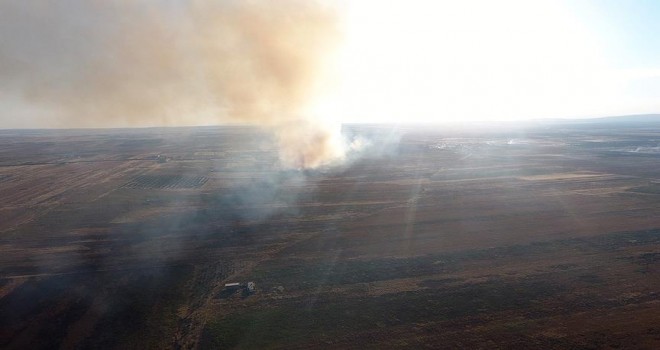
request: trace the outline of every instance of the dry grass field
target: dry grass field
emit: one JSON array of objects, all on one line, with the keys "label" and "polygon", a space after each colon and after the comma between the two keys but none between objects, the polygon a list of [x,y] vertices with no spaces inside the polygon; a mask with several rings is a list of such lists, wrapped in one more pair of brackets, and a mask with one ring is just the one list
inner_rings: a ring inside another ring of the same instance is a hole
[{"label": "dry grass field", "polygon": [[[368,146],[339,166],[314,170],[280,170],[271,136],[251,128],[225,127],[106,130],[0,130],[0,349],[98,348],[136,349],[305,348],[591,349],[660,348],[660,125],[569,124],[500,129],[461,130],[359,125],[344,126],[349,138],[361,137]],[[251,294],[226,292],[224,283],[255,281],[256,291]]]}]

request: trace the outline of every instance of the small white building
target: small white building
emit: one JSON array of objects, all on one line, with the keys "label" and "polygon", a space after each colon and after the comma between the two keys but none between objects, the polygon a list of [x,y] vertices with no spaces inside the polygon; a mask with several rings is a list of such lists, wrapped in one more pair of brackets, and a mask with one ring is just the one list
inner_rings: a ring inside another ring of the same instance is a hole
[{"label": "small white building", "polygon": [[255,290],[255,283],[253,282],[248,282],[247,285],[247,290],[249,293],[253,293]]}]

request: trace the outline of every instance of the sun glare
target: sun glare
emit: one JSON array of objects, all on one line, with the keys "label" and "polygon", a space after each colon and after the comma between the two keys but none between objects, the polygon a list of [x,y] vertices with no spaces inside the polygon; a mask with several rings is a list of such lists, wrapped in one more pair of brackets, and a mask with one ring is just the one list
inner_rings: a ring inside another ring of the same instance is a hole
[{"label": "sun glare", "polygon": [[317,113],[328,119],[369,122],[457,122],[481,120],[510,120],[571,115],[575,116],[595,114],[612,109],[607,104],[608,98],[616,94],[611,74],[599,51],[599,43],[559,1],[476,1],[436,2],[417,0],[380,2],[382,1],[354,1],[346,6],[343,22],[344,40],[337,63],[339,82],[333,92],[316,102]]}]

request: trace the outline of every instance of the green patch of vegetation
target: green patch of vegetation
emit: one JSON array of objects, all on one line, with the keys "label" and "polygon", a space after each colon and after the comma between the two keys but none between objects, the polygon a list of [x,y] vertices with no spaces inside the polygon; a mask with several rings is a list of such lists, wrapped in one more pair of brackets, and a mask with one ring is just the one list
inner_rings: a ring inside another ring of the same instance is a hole
[{"label": "green patch of vegetation", "polygon": [[313,296],[306,300],[291,300],[272,308],[264,309],[253,309],[214,320],[208,324],[202,336],[201,349],[231,348],[260,349],[272,347],[285,347],[290,344],[318,341],[349,333],[413,323],[442,321],[511,309],[527,308],[531,303],[548,298],[563,290],[560,286],[549,284],[539,280],[524,280],[513,283],[504,283],[500,281],[494,281],[447,290],[426,290],[385,295],[376,297],[344,298],[321,298],[317,299]]},{"label": "green patch of vegetation", "polygon": [[202,337],[201,348],[216,349],[222,349],[238,347],[243,348],[258,349],[284,342],[294,342],[303,338],[308,331],[313,331],[312,327],[315,322],[313,313],[293,308],[274,308],[265,310],[254,311],[246,314],[233,315],[227,318],[214,321],[207,326]]}]

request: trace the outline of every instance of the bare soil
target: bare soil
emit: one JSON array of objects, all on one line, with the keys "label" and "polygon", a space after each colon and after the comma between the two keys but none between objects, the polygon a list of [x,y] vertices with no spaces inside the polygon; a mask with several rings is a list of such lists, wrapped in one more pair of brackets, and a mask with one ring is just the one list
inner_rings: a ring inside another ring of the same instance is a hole
[{"label": "bare soil", "polygon": [[[558,125],[504,130],[442,130],[377,126],[349,126],[343,131],[369,139],[371,147],[337,167],[305,171],[280,169],[271,137],[253,128],[231,127],[106,130],[0,130],[0,348],[214,349],[218,348],[273,349],[457,348],[500,349],[656,349],[660,347],[660,199],[660,155],[628,151],[639,146],[655,145],[660,139],[660,128],[652,126],[627,127]],[[225,292],[224,283],[255,281],[257,289],[254,294]]]}]

